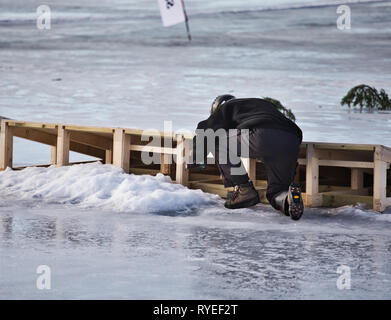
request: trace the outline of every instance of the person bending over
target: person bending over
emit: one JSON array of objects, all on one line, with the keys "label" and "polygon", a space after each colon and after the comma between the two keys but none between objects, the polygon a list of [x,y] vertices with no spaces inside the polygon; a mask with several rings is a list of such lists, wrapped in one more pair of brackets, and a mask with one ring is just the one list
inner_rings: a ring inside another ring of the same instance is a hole
[{"label": "person bending over", "polygon": [[[271,205],[293,219],[298,220],[302,216],[304,208],[301,193],[300,186],[293,183],[295,175],[300,145],[302,141],[302,131],[294,122],[287,118],[269,101],[257,98],[242,98],[238,99],[231,95],[220,95],[213,101],[209,118],[198,123],[193,143],[193,162],[206,164],[206,158],[209,153],[206,141],[203,142],[205,148],[197,148],[197,139],[205,139],[205,136],[198,133],[211,128],[214,133],[223,128],[227,133],[226,138],[214,139],[214,147],[211,151],[221,174],[225,187],[234,187],[234,191],[230,193],[225,203],[225,207],[232,209],[249,207],[255,205],[259,202],[259,195],[245,170],[239,170],[244,168],[240,160],[241,150],[249,150],[247,156],[261,160],[265,165],[268,183],[266,196]],[[220,161],[219,155],[224,151],[226,155],[225,161]],[[236,144],[234,148],[232,142],[233,138]]]}]

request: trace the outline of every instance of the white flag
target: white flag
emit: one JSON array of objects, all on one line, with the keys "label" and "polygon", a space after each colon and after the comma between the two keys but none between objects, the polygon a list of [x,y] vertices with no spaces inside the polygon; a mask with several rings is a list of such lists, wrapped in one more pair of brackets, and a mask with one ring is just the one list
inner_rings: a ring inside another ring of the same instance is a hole
[{"label": "white flag", "polygon": [[186,18],[183,6],[182,0],[158,0],[162,19],[163,24],[165,27],[177,24],[183,22],[185,22]]}]

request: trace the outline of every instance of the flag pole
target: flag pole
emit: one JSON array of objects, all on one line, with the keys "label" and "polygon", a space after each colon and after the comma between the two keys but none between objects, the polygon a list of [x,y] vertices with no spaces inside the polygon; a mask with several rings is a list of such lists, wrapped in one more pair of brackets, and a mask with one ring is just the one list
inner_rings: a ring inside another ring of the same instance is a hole
[{"label": "flag pole", "polygon": [[190,41],[192,40],[191,33],[190,35],[190,30],[188,21],[188,17],[185,9],[184,0],[180,0],[182,1],[182,5],[185,17],[185,21],[186,29],[189,42]]}]

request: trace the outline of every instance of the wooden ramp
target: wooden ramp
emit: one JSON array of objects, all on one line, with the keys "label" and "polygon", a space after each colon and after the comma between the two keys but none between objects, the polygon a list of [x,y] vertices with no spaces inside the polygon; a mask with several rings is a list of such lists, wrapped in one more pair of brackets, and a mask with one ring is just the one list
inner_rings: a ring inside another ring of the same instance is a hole
[{"label": "wooden ramp", "polygon": [[[12,167],[13,147],[13,136],[52,146],[50,163],[42,166],[56,165],[60,166],[69,165],[69,152],[72,151],[97,158],[104,163],[121,167],[126,173],[143,174],[156,174],[160,172],[169,176],[178,183],[226,197],[228,189],[223,188],[217,167],[213,164],[207,166],[206,170],[190,171],[185,170],[187,151],[192,143],[193,134],[178,134],[155,131],[148,131],[114,127],[96,127],[19,121],[2,118],[1,126],[0,171],[6,168],[21,169]],[[376,210],[381,212],[391,205],[391,177],[390,172],[391,148],[380,145],[302,142],[295,180],[303,186],[304,192],[303,196],[306,207],[316,207],[320,206],[335,207],[349,204],[364,203]],[[243,159],[244,164],[260,195],[261,201],[267,203],[265,195],[267,185],[265,169],[261,161],[253,159]],[[146,163],[146,158],[152,161]]]}]

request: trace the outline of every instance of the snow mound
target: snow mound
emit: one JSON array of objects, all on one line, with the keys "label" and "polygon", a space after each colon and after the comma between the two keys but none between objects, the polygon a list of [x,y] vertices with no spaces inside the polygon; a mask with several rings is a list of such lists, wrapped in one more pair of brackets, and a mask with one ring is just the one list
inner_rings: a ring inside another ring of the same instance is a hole
[{"label": "snow mound", "polygon": [[61,167],[52,166],[48,168],[30,167],[20,171],[15,171],[8,169],[0,173],[0,194],[7,196],[13,196],[19,199],[62,204],[74,204],[88,208],[94,207],[118,211],[137,212],[185,211],[209,204],[219,197],[205,193],[200,190],[191,190],[181,185],[172,183],[170,178],[161,174],[156,176],[125,174],[122,169],[111,165],[104,165],[99,162],[94,163],[83,164]]}]

